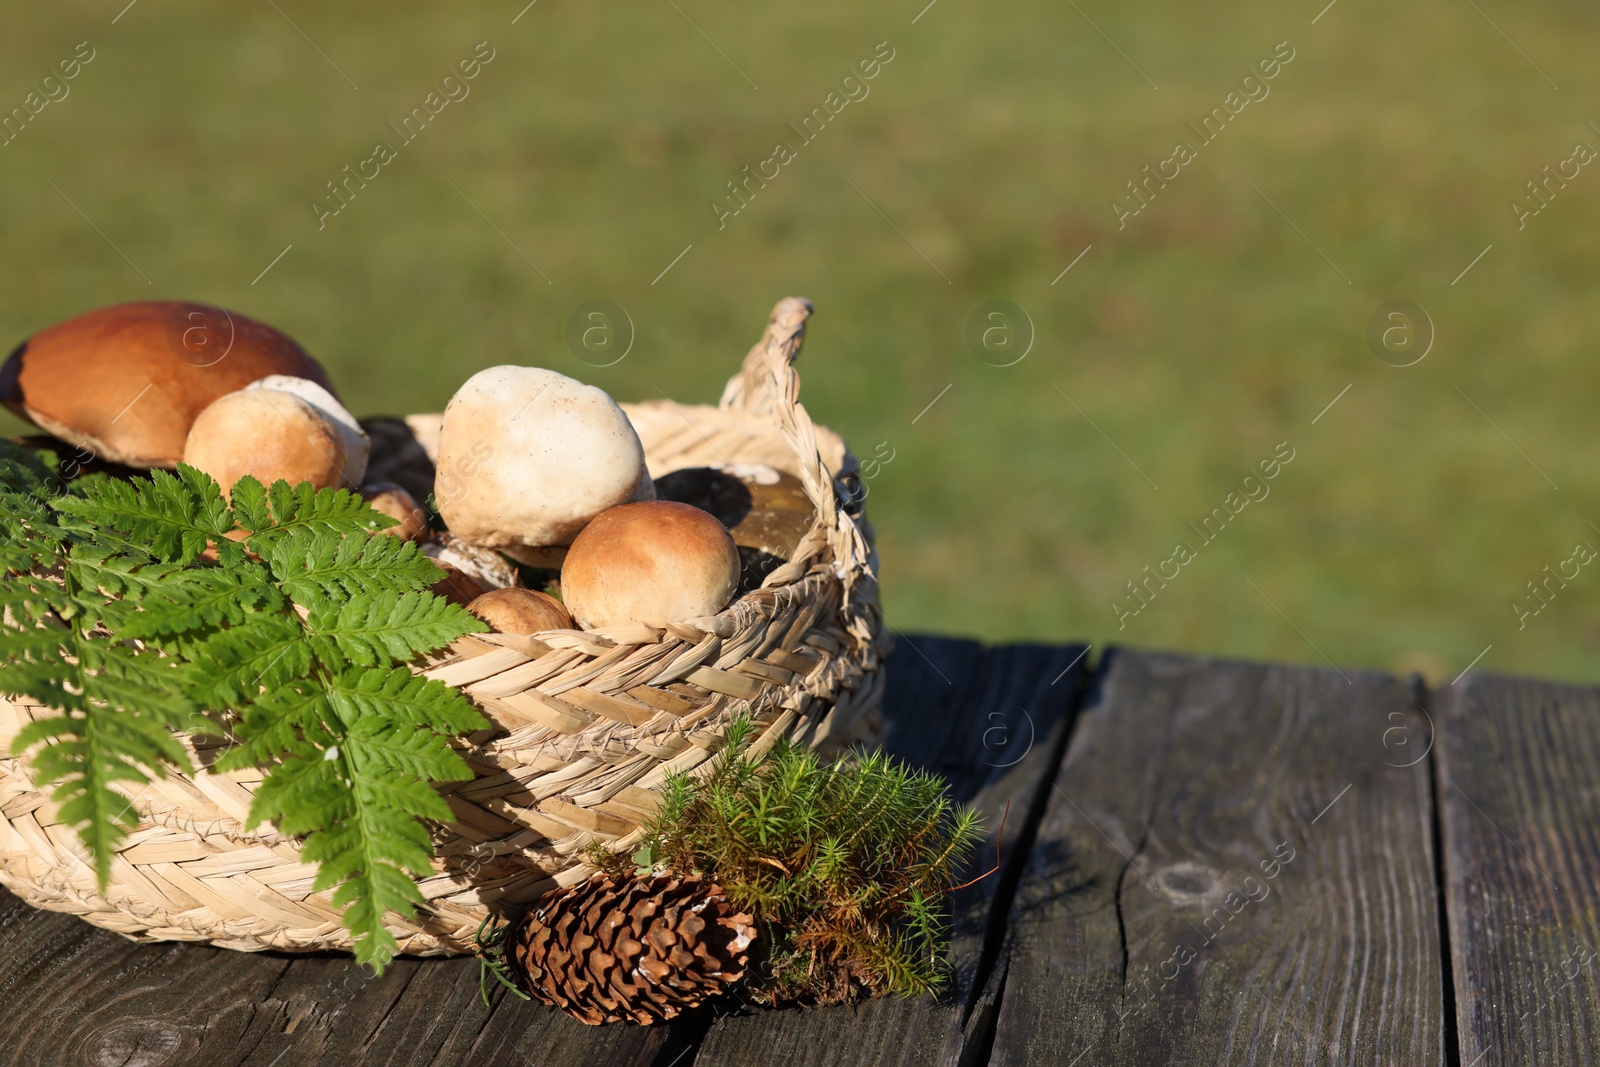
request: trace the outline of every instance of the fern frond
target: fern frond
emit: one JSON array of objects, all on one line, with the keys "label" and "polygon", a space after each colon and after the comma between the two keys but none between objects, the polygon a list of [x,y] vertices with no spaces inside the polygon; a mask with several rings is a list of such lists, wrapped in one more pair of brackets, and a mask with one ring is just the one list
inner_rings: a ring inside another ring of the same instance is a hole
[{"label": "fern frond", "polygon": [[62,481],[39,456],[0,443],[0,691],[57,709],[19,732],[15,751],[28,754],[40,784],[52,786],[64,820],[75,828],[104,887],[117,847],[137,821],[130,798],[173,765],[189,769],[182,733],[216,732],[226,711],[237,744],[221,757],[219,769],[263,769],[250,818],[305,837],[304,857],[320,864],[316,887],[333,892],[362,960],[381,966],[397,948],[384,919],[421,901],[413,879],[432,870],[428,819],[447,820],[451,812],[433,785],[473,774],[451,743],[489,724],[458,691],[412,674],[405,664],[485,626],[461,609],[428,592],[439,571],[411,542],[368,534],[393,524],[350,492],[240,480],[226,501],[212,478],[188,466],[142,478]]},{"label": "fern frond", "polygon": [[411,875],[421,876],[431,871],[431,837],[417,817],[449,819],[449,808],[425,780],[396,773],[421,747],[416,739],[444,747],[437,737],[369,726],[359,731],[330,731],[334,742],[312,758],[294,754],[274,767],[255,795],[251,813],[252,823],[271,819],[283,832],[305,835],[304,858],[320,865],[314,886],[319,891],[337,886],[333,902],[344,910],[344,924],[354,935],[357,959],[381,968],[398,948],[384,921],[390,910],[403,914],[423,899]]},{"label": "fern frond", "polygon": [[[70,612],[70,601],[63,583],[47,577],[25,573],[0,579],[0,617],[7,631],[5,643],[21,653],[34,641],[42,641],[45,648],[55,648],[48,637],[29,633],[44,624],[46,620],[63,612]],[[0,663],[11,657],[0,653]]]},{"label": "fern frond", "polygon": [[278,480],[265,490],[252,478],[242,480],[232,488],[241,528],[252,532],[247,542],[252,550],[265,554],[275,543],[295,530],[321,530],[354,534],[369,533],[394,525],[394,520],[375,511],[358,495],[342,489],[314,490],[308,482],[292,487],[285,481]]},{"label": "fern frond", "polygon": [[484,729],[491,724],[467,700],[459,690],[434,680],[418,676],[406,669],[392,668],[387,670],[346,670],[330,680],[325,689],[345,723],[387,721],[413,730],[426,730],[446,735],[463,735]]},{"label": "fern frond", "polygon": [[387,596],[360,595],[339,603],[313,608],[307,621],[310,638],[324,664],[348,662],[359,667],[376,666],[393,660],[403,662],[445,646],[463,634],[486,630],[487,626],[460,607],[426,591]]},{"label": "fern frond", "polygon": [[213,478],[193,468],[181,464],[176,474],[155,469],[148,480],[120,481],[110,480],[96,483],[81,494],[59,498],[55,507],[103,536],[114,530],[126,543],[146,550],[158,560],[185,565],[193,563],[208,546],[214,547],[223,565],[235,565],[243,559],[243,547],[225,536],[234,529],[233,515]]},{"label": "fern frond", "polygon": [[124,835],[138,823],[130,800],[114,787],[120,782],[139,787],[164,776],[167,763],[188,769],[188,756],[172,733],[188,721],[194,707],[178,693],[177,668],[143,662],[156,658],[110,641],[76,641],[76,664],[63,659],[10,665],[6,671],[6,687],[48,704],[59,713],[28,723],[13,740],[13,751],[20,755],[31,751],[31,763],[40,785],[52,785],[62,820],[75,829],[89,854],[102,889],[109,880],[111,860]]},{"label": "fern frond", "polygon": [[310,536],[285,536],[270,541],[264,554],[275,579],[296,602],[306,606],[365,595],[425,590],[439,581],[443,573],[414,543],[394,537],[371,537],[364,534],[341,534],[329,528],[318,530]]},{"label": "fern frond", "polygon": [[272,583],[265,569],[258,566],[235,570],[217,568],[181,570],[154,583],[136,603],[135,610],[117,613],[108,626],[121,637],[151,639],[194,632],[211,632],[223,626],[242,626],[254,615],[263,614],[269,617],[284,610],[290,603],[281,590]]}]

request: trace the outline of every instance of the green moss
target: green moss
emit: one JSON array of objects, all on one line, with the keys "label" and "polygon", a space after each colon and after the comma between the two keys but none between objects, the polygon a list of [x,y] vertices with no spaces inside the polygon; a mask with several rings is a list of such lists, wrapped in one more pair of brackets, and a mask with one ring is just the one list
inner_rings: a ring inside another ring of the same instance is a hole
[{"label": "green moss", "polygon": [[951,801],[941,777],[911,768],[881,753],[853,754],[831,765],[784,739],[757,760],[747,754],[755,725],[742,716],[730,723],[724,749],[705,774],[677,774],[668,780],[659,814],[646,826],[643,846],[630,858],[597,851],[593,857],[614,876],[662,871],[699,872],[719,882],[732,902],[752,912],[761,923],[763,963],[751,991],[766,1001],[841,1002],[860,992],[910,996],[932,991],[942,980],[947,939],[947,890],[983,833],[978,814]]}]

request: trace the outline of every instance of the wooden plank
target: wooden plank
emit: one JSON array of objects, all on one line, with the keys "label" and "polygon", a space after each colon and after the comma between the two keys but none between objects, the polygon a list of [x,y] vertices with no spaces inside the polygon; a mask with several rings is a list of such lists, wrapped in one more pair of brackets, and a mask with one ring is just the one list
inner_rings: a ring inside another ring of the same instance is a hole
[{"label": "wooden plank", "polygon": [[1015,901],[991,1064],[1442,1064],[1444,1057],[1443,997],[1427,759],[1402,768],[1424,750],[1427,726],[1400,682],[1372,675],[1115,651],[1080,717]]},{"label": "wooden plank", "polygon": [[1485,675],[1473,675],[1439,692],[1439,787],[1446,897],[1462,1065],[1589,1064],[1600,1062],[1600,944],[1595,888],[1600,881],[1600,691]]},{"label": "wooden plank", "polygon": [[[1079,686],[1083,647],[1011,646],[985,650],[970,642],[902,637],[889,667],[885,712],[890,731],[885,748],[909,762],[945,774],[957,798],[985,812],[991,834],[964,877],[973,877],[993,866],[997,839],[1005,859],[1002,872],[955,894],[951,957],[955,968],[953,984],[945,997],[874,1001],[860,1006],[804,1010],[720,1009],[694,1060],[696,1067],[774,1064],[845,1067],[849,1065],[960,1063],[966,1052],[985,1045],[992,1016],[984,995],[1004,925],[990,918],[1003,913],[1026,854],[1025,839],[1033,827],[1029,816],[1060,756]],[[1012,807],[1001,836],[999,819],[1008,799]]]},{"label": "wooden plank", "polygon": [[476,961],[401,958],[380,978],[373,978],[347,956],[244,953],[180,943],[138,944],[60,913],[39,912],[0,890],[0,1062],[26,1067],[62,1064],[178,1065],[283,1067],[316,1064],[477,1065],[542,1063],[556,1067],[606,1063],[648,1067],[673,1038],[667,1028],[587,1027],[541,1006],[497,999],[492,1011],[479,1002]]}]

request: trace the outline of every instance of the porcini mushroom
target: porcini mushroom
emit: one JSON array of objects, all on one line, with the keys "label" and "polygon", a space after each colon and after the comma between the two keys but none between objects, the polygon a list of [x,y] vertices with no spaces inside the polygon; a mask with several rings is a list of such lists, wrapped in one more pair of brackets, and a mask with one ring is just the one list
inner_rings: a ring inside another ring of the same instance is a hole
[{"label": "porcini mushroom", "polygon": [[477,373],[460,388],[445,410],[439,432],[435,492],[437,508],[452,532],[475,543],[498,548],[517,558],[543,559],[536,549],[567,545],[596,515],[619,504],[655,496],[639,439],[626,415],[604,391],[542,368],[498,366]]},{"label": "porcini mushroom", "polygon": [[385,528],[377,532],[411,541],[427,536],[429,529],[427,513],[420,507],[414,497],[402,487],[393,483],[377,482],[362,486],[361,495],[368,505],[381,514],[396,520],[397,525]]},{"label": "porcini mushroom", "polygon": [[497,633],[517,635],[535,634],[543,631],[574,628],[572,619],[561,601],[545,593],[524,588],[506,588],[485,593],[466,606],[468,611],[489,625]]},{"label": "porcini mushroom", "polygon": [[729,532],[715,516],[689,505],[667,500],[625,504],[603,513],[579,533],[568,550],[560,581],[565,608],[587,629],[634,621],[656,626],[713,615],[726,606],[738,587],[740,558]]},{"label": "porcini mushroom", "polygon": [[245,389],[225,395],[210,405],[194,420],[182,456],[183,461],[214,477],[226,496],[239,479],[249,474],[266,486],[281,478],[294,485],[309,481],[316,489],[343,486],[349,461],[343,436],[336,421],[324,411],[297,396],[277,390]]},{"label": "porcini mushroom", "polygon": [[291,375],[315,382],[332,393],[332,385],[319,365],[290,338],[272,328],[232,312],[196,303],[156,301],[118,305],[93,311],[41,331],[19,346],[0,369],[0,403],[22,418],[101,459],[136,467],[174,467],[181,458],[192,422],[212,402],[268,375]]},{"label": "porcini mushroom", "polygon": [[295,396],[316,408],[333,420],[344,443],[346,456],[345,470],[347,483],[352,487],[360,484],[365,475],[370,457],[370,440],[360,424],[329,391],[315,381],[287,375],[271,375],[248,385],[247,390],[274,390]]}]

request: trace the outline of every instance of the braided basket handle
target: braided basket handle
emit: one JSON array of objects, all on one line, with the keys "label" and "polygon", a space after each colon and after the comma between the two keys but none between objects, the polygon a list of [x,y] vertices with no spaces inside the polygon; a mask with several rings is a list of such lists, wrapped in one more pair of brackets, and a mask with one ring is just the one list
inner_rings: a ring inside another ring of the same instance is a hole
[{"label": "braided basket handle", "polygon": [[785,297],[774,306],[762,338],[749,351],[738,374],[729,380],[719,404],[722,408],[740,408],[755,414],[768,414],[785,402],[785,394],[790,394],[788,402],[793,403],[798,391],[798,382],[790,393],[786,379],[795,376],[791,364],[798,358],[804,338],[805,323],[814,310],[811,302],[805,298]]},{"label": "braided basket handle", "polygon": [[854,518],[841,507],[832,472],[820,454],[813,422],[799,399],[800,378],[792,365],[798,357],[804,338],[805,324],[814,309],[810,301],[799,297],[785,297],[774,306],[762,338],[749,351],[738,374],[728,381],[719,406],[739,409],[769,418],[797,458],[800,478],[817,511],[817,523],[812,532],[823,536],[832,550],[837,570],[848,594],[857,576],[871,564],[870,550]]}]

